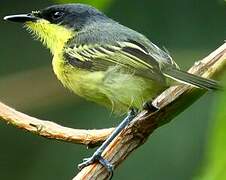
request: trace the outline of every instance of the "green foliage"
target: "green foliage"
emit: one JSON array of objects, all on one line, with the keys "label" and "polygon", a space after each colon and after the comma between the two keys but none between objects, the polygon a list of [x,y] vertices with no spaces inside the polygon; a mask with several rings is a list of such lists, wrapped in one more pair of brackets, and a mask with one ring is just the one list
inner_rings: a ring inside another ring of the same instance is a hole
[{"label": "green foliage", "polygon": [[[204,165],[204,172],[201,177],[200,179],[203,180],[216,180],[225,179],[226,175],[226,109],[225,111],[226,105],[226,91],[225,91],[221,93],[219,98],[218,107],[215,114],[214,115],[214,122],[212,130],[212,134],[210,140],[207,154],[206,158],[206,162]],[[226,82],[226,75],[223,82]]]},{"label": "green foliage", "polygon": [[99,9],[104,9],[108,7],[113,0],[56,0],[56,2],[63,3],[83,3],[91,5]]}]

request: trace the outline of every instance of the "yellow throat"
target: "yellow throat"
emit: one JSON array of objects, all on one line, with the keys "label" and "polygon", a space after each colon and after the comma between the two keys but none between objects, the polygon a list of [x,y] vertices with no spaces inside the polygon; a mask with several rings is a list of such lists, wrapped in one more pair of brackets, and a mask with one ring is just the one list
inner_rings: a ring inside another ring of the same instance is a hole
[{"label": "yellow throat", "polygon": [[57,55],[60,54],[65,44],[68,40],[74,36],[75,32],[68,28],[56,24],[52,24],[48,21],[43,19],[41,19],[34,22],[32,22],[30,21],[25,24],[25,27],[39,40],[48,48],[49,48],[51,52],[53,55]]},{"label": "yellow throat", "polygon": [[63,57],[63,52],[65,44],[68,40],[74,36],[75,36],[75,32],[72,30],[63,26],[55,24],[51,24],[48,20],[41,19],[35,22],[27,22],[25,25],[30,32],[48,48],[49,48],[54,57],[52,63],[54,72],[59,80],[63,83],[64,86],[67,86],[68,82],[67,83],[67,79],[65,76],[65,61]]}]

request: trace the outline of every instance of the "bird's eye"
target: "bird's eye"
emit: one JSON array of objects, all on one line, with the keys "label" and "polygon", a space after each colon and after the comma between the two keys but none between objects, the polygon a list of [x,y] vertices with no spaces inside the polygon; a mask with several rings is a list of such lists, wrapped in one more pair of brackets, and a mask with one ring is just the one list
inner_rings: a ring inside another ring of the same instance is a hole
[{"label": "bird's eye", "polygon": [[52,15],[52,19],[54,20],[57,20],[63,17],[64,13],[59,11],[56,11],[58,12],[54,12]]}]

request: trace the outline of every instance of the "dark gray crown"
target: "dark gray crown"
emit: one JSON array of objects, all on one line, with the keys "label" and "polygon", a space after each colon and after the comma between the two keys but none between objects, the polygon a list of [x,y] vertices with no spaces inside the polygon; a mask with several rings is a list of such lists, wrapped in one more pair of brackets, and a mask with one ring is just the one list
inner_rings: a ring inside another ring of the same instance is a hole
[{"label": "dark gray crown", "polygon": [[106,16],[101,12],[95,8],[91,6],[84,4],[65,4],[63,5],[54,5],[43,9],[36,15],[49,21],[52,23],[56,24],[60,24],[68,26],[78,30],[82,28],[85,24],[94,22],[98,20],[105,20],[109,18]]}]

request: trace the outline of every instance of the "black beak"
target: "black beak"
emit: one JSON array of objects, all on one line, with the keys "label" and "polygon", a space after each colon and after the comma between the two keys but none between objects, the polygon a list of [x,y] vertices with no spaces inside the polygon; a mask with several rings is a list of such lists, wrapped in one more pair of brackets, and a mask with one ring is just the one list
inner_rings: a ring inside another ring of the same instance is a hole
[{"label": "black beak", "polygon": [[33,14],[22,14],[18,15],[13,15],[5,16],[4,19],[5,20],[13,22],[25,23],[26,22],[31,21],[33,22],[38,20],[39,18],[34,16]]}]

